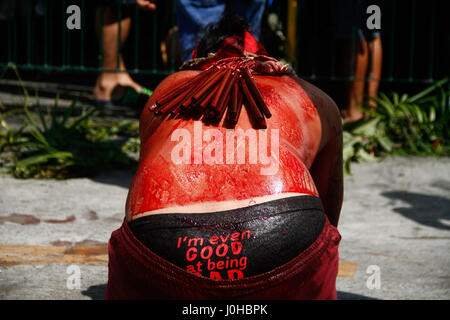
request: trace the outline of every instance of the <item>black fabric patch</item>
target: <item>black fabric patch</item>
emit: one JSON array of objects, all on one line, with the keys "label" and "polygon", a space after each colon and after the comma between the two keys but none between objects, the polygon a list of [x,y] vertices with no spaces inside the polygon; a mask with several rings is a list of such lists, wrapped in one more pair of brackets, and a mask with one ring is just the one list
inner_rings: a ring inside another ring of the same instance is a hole
[{"label": "black fabric patch", "polygon": [[318,197],[310,196],[297,196],[272,201],[248,207],[225,211],[209,213],[183,214],[159,214],[147,216],[133,220],[128,223],[133,233],[142,243],[159,256],[188,271],[200,275],[216,279],[233,279],[246,277],[259,274],[271,270],[288,262],[307,248],[317,239],[323,228],[325,221],[325,217],[321,201]]}]

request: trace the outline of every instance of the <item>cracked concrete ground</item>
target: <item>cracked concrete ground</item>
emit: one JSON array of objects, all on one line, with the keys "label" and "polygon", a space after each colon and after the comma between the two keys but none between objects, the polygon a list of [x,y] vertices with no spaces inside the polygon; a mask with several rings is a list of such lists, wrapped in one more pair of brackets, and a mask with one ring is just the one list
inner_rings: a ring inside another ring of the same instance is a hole
[{"label": "cracked concrete ground", "polygon": [[[337,283],[339,299],[450,299],[450,158],[407,158],[395,157],[386,159],[379,163],[353,164],[353,175],[345,177],[345,195],[339,228],[342,238],[340,249],[340,268]],[[0,176],[0,299],[103,299],[107,280],[107,242],[112,231],[122,224],[127,189],[132,178],[132,172],[117,171],[101,174],[93,178],[72,179],[64,181],[45,180],[18,180],[4,174]],[[72,265],[78,266],[81,275],[79,288],[70,281],[73,270],[67,268]]]}]

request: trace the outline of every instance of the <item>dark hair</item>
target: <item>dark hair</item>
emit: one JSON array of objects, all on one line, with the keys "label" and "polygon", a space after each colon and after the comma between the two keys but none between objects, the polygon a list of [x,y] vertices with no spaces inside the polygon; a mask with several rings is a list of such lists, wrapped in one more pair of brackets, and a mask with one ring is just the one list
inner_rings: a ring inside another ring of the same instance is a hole
[{"label": "dark hair", "polygon": [[236,35],[240,36],[244,39],[245,30],[248,30],[248,24],[246,20],[240,16],[234,15],[225,14],[218,22],[214,23],[208,24],[203,31],[203,35],[197,46],[197,57],[207,57],[208,53],[214,53],[218,51],[224,39],[231,36]]}]

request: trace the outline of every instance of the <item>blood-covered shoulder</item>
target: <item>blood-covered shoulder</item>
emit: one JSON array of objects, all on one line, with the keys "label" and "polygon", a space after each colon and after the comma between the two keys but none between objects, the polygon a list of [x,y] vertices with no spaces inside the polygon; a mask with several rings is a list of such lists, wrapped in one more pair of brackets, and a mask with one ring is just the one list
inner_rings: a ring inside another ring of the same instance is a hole
[{"label": "blood-covered shoulder", "polygon": [[333,139],[340,136],[342,129],[342,122],[340,113],[338,108],[334,100],[330,97],[323,91],[317,87],[306,81],[297,77],[294,78],[306,93],[309,97],[313,103],[319,115],[322,125],[322,136],[320,148]]},{"label": "blood-covered shoulder", "polygon": [[150,112],[150,107],[155,104],[158,99],[178,86],[182,85],[184,82],[188,81],[192,78],[199,73],[199,71],[189,70],[184,71],[180,71],[172,74],[163,79],[153,92],[153,93],[147,102],[145,107],[145,111],[142,115],[146,117],[153,116],[153,112]]},{"label": "blood-covered shoulder", "polygon": [[185,71],[180,71],[172,74],[168,76],[158,85],[153,94],[154,98],[157,98],[163,95],[169,91],[182,84],[186,81],[188,81],[198,74],[201,71],[193,70],[183,70]]}]

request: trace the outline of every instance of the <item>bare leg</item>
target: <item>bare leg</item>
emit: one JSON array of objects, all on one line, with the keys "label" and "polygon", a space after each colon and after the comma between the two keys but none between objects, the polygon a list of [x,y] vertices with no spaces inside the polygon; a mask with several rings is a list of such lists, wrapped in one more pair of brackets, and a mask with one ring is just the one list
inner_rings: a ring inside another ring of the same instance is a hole
[{"label": "bare leg", "polygon": [[[381,76],[382,66],[382,57],[383,59],[382,44],[381,37],[377,36],[373,41],[369,43],[369,49],[371,53],[371,69],[369,72],[369,78],[367,91],[369,97],[376,97],[378,94],[378,90]],[[376,105],[376,102],[370,99],[368,103],[372,107]]]},{"label": "bare leg", "polygon": [[342,111],[342,113],[344,120],[349,121],[355,121],[360,119],[363,115],[362,111],[357,108],[363,104],[364,93],[365,79],[366,74],[368,65],[368,46],[366,41],[361,38],[357,44],[357,48],[355,57],[355,61],[354,80],[350,86],[349,99],[349,104],[348,109]]},{"label": "bare leg", "polygon": [[[127,70],[121,55],[118,60],[119,49],[118,46],[119,24],[120,22],[120,45],[122,46],[128,36],[131,24],[131,17],[126,17],[119,22],[114,20],[114,14],[112,9],[108,7],[104,10],[102,33],[102,54],[103,58],[102,63],[102,68],[106,70]],[[118,85],[132,87],[135,91],[140,92],[142,87],[135,82],[126,71],[122,72],[101,72],[98,77],[93,91],[95,99],[102,100],[110,100],[113,91]],[[97,30],[100,32],[101,10],[97,9],[96,18]]]}]

